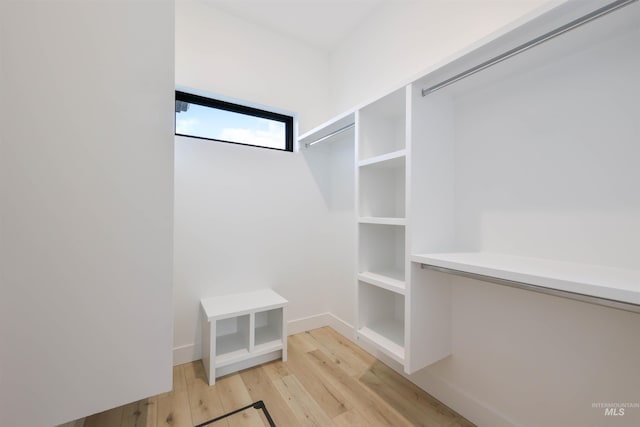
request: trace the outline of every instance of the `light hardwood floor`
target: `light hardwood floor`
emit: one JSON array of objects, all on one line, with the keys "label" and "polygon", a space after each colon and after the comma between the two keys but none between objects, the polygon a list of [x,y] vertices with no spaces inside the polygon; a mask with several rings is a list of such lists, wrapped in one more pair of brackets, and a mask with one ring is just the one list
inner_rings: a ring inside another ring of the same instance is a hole
[{"label": "light hardwood floor", "polygon": [[[174,384],[173,391],[94,415],[86,419],[84,427],[191,427],[262,399],[277,427],[302,426],[367,426],[399,426],[469,427],[471,423],[330,328],[326,327],[288,337],[288,362],[276,361],[220,378],[209,388],[202,363],[198,361],[174,367]],[[215,423],[211,427],[264,426],[260,412],[252,409]]]}]

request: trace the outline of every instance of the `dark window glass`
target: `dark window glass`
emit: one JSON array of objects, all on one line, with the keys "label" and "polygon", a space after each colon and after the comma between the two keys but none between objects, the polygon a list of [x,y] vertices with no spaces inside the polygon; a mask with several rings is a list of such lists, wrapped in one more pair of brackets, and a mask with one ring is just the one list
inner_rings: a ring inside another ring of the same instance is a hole
[{"label": "dark window glass", "polygon": [[293,151],[293,117],[269,111],[176,91],[176,99],[175,134],[177,135],[275,149],[289,151]]}]

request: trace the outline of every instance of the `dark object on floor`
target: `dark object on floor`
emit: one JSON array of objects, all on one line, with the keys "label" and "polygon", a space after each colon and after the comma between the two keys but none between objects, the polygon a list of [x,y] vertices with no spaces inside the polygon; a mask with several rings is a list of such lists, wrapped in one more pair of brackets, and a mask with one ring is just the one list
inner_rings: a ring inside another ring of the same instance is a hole
[{"label": "dark object on floor", "polygon": [[262,400],[260,400],[244,407],[230,412],[221,416],[205,422],[198,425],[194,427],[202,427],[206,426],[215,422],[251,408],[257,409],[261,409],[263,412],[265,417],[269,423],[270,427],[276,427],[276,426],[267,409],[266,406]]}]

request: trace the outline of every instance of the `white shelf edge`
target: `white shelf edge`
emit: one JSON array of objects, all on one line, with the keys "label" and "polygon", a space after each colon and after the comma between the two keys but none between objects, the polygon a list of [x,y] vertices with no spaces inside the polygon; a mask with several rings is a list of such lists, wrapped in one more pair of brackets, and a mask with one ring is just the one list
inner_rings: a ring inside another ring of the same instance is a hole
[{"label": "white shelf edge", "polygon": [[254,350],[250,352],[248,350],[244,349],[216,356],[215,362],[215,368],[225,367],[225,366],[254,358],[279,350],[283,350],[282,340],[267,343],[254,347]]},{"label": "white shelf edge", "polygon": [[619,269],[592,265],[500,254],[478,252],[474,253],[412,254],[410,259],[414,262],[474,275],[482,276],[536,287],[599,299],[627,304],[640,305],[640,271]]},{"label": "white shelf edge", "polygon": [[258,311],[266,311],[277,308],[284,307],[288,301],[270,289],[263,290],[201,299],[201,306],[206,316],[209,321],[222,319],[244,315]]},{"label": "white shelf edge", "polygon": [[278,350],[283,348],[283,339],[279,339],[270,341],[260,344],[256,344],[252,353],[253,355],[271,352],[272,351]]},{"label": "white shelf edge", "polygon": [[406,226],[406,218],[394,217],[360,217],[358,220],[359,223],[368,224],[391,225]]},{"label": "white shelf edge", "polygon": [[400,150],[376,156],[362,160],[358,161],[358,166],[362,167],[381,164],[390,161],[402,158],[406,156],[406,149],[402,149]]},{"label": "white shelf edge", "polygon": [[247,348],[238,350],[218,355],[217,354],[215,358],[215,362],[216,367],[222,366],[252,357],[252,353],[249,352]]},{"label": "white shelf edge", "polygon": [[368,327],[361,327],[358,331],[359,336],[366,341],[385,354],[402,364],[404,364],[405,352],[404,347],[381,335]]},{"label": "white shelf edge", "polygon": [[380,274],[368,271],[362,272],[357,274],[358,280],[362,281],[368,284],[382,288],[398,294],[405,295],[406,291],[406,282],[390,277]]}]

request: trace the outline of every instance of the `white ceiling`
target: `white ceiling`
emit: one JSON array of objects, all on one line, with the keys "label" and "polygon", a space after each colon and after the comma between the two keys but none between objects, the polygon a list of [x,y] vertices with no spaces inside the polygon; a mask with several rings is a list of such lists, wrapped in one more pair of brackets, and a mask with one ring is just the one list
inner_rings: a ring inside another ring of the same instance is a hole
[{"label": "white ceiling", "polygon": [[220,9],[243,19],[269,28],[284,35],[292,37],[311,45],[328,51],[333,49],[354,28],[377,7],[391,0],[204,0],[208,3]]}]

